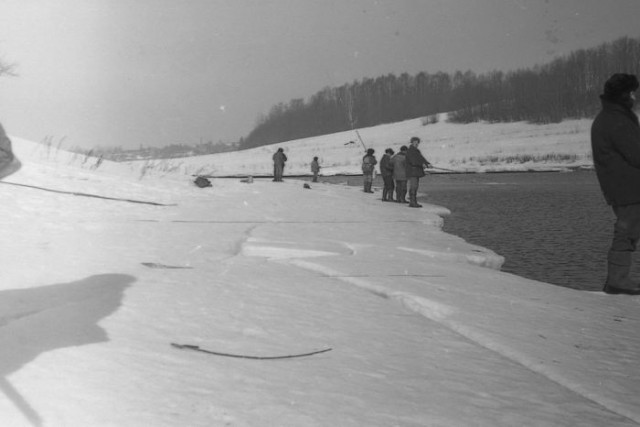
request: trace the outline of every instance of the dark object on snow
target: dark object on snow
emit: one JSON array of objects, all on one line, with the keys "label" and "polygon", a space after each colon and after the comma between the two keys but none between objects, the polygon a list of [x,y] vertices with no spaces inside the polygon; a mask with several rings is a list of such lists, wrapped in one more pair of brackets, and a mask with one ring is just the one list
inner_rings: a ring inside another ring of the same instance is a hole
[{"label": "dark object on snow", "polygon": [[305,183],[303,184],[303,188],[307,189],[311,189],[311,186],[309,184]]},{"label": "dark object on snow", "polygon": [[321,350],[308,353],[300,354],[277,356],[253,356],[234,354],[216,352],[203,349],[196,345],[184,344],[171,343],[171,347],[172,346],[179,349],[186,349],[220,356],[224,356],[228,357],[250,359],[259,360],[280,359],[284,359],[302,357],[309,356],[326,352],[327,352],[333,349],[329,348]]},{"label": "dark object on snow", "polygon": [[195,185],[201,188],[212,187],[212,184],[210,180],[202,176],[198,176],[194,181]]}]

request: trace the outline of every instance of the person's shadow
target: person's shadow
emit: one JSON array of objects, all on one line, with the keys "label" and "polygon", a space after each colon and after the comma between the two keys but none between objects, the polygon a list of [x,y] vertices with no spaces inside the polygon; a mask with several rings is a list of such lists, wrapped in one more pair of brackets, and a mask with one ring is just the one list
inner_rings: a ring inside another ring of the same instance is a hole
[{"label": "person's shadow", "polygon": [[136,280],[133,276],[121,274],[103,274],[89,277],[79,281],[32,288],[0,291],[0,362],[0,391],[5,394],[34,426],[40,426],[42,421],[39,415],[9,382],[6,377],[16,371],[43,353],[60,348],[108,341],[108,334],[97,324],[100,320],[115,312],[121,304],[125,289]]}]

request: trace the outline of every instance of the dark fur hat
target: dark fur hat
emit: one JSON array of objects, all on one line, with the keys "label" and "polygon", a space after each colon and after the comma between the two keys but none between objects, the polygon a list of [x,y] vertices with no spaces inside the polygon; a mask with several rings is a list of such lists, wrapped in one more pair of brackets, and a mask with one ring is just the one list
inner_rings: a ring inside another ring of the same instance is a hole
[{"label": "dark fur hat", "polygon": [[638,78],[634,75],[621,73],[617,73],[610,77],[606,82],[604,86],[604,96],[610,99],[615,99],[623,97],[629,93],[637,90],[639,86]]}]

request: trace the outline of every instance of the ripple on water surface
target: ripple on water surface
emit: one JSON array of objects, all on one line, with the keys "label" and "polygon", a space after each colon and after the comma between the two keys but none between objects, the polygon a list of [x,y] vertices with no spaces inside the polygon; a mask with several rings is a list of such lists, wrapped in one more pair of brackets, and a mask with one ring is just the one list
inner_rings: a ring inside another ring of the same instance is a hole
[{"label": "ripple on water surface", "polygon": [[601,289],[606,269],[606,254],[610,242],[614,218],[610,208],[604,202],[594,172],[590,171],[567,173],[512,173],[465,175],[430,176],[424,184],[425,200],[447,206],[453,213],[445,219],[444,230],[460,236],[473,243],[490,248],[507,258],[502,270],[533,279],[573,288],[589,290]]}]

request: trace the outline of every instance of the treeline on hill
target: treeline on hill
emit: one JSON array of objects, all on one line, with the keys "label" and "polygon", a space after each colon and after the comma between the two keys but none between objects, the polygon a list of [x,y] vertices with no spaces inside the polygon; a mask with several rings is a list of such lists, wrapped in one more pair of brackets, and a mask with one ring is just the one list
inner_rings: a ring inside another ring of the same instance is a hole
[{"label": "treeline on hill", "polygon": [[274,106],[259,122],[246,138],[241,139],[239,149],[245,149],[285,141],[428,116],[444,112],[454,112],[448,116],[450,121],[461,123],[480,121],[496,122],[525,121],[536,123],[558,122],[564,119],[588,117],[593,116],[600,106],[598,97],[607,78],[615,72],[638,73],[640,69],[640,39],[624,37],[594,48],[578,50],[543,65],[508,72],[496,71],[480,74],[469,71],[450,74],[442,72],[432,74],[421,72],[413,76],[405,73],[399,76],[391,74],[373,79],[368,78],[335,88],[325,88],[306,100],[296,99]]}]

